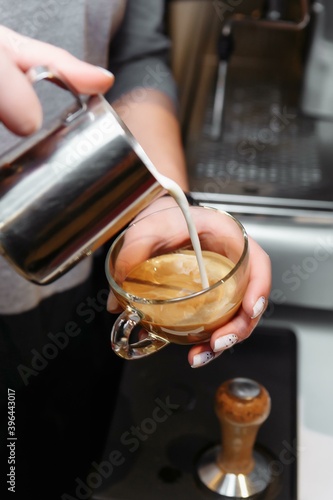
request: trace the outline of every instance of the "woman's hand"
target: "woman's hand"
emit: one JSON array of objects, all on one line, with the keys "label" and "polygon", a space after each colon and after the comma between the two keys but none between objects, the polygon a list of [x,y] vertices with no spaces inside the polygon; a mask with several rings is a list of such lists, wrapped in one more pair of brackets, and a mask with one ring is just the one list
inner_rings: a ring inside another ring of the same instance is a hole
[{"label": "woman's hand", "polygon": [[[271,266],[269,257],[265,252],[254,240],[249,237],[249,264],[250,272],[248,286],[243,299],[241,307],[231,321],[214,332],[209,342],[198,344],[190,348],[188,355],[188,361],[193,368],[205,365],[217,357],[225,350],[250,336],[253,330],[257,325],[267,305],[271,286]],[[138,216],[139,219],[157,210],[177,205],[171,197],[162,197],[154,202]],[[110,292],[108,302],[108,312],[117,313],[122,311],[112,292]],[[147,231],[148,236],[151,234],[149,241],[158,238],[158,230],[156,231]],[[136,253],[136,257],[140,258]]]},{"label": "woman's hand", "polygon": [[106,70],[81,61],[66,51],[55,46],[23,36],[3,26],[0,26],[0,66],[1,70],[0,87],[0,119],[8,129],[19,135],[28,135],[34,132],[42,125],[42,108],[33,87],[25,73],[34,66],[48,66],[58,76],[63,76],[68,80],[78,93],[87,94],[105,93],[112,84],[114,79],[112,74]]},{"label": "woman's hand", "polygon": [[267,306],[271,287],[271,265],[269,256],[266,253],[254,240],[249,237],[249,261],[250,273],[248,286],[242,302],[242,306],[230,322],[219,329],[212,335],[209,343],[195,346],[190,349],[188,356],[189,363],[193,368],[201,366],[214,359],[220,355],[225,350],[250,336],[252,332],[259,322],[261,317]]}]

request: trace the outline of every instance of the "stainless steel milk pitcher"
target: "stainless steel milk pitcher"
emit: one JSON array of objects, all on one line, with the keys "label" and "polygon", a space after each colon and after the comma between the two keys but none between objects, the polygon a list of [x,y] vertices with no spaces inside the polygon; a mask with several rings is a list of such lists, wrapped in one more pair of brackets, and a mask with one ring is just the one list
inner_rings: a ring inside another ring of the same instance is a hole
[{"label": "stainless steel milk pitcher", "polygon": [[57,77],[47,68],[41,67],[33,69],[33,81],[45,79],[55,82],[72,92],[78,104],[71,112],[51,129],[36,134],[0,159],[0,253],[27,279],[39,284],[50,283],[62,275],[86,256],[91,254],[124,226],[156,197],[162,188],[136,154],[138,144],[107,101],[100,95],[91,96],[86,102],[77,95],[70,85]]}]

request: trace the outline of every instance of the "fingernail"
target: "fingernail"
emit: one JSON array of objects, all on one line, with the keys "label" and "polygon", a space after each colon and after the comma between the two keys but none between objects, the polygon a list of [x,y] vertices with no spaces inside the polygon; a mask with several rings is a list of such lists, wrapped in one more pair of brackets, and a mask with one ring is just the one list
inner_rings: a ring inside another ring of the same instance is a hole
[{"label": "fingernail", "polygon": [[227,349],[231,347],[238,342],[238,336],[235,334],[228,334],[217,339],[214,344],[214,352],[218,352]]},{"label": "fingernail", "polygon": [[263,296],[258,299],[253,308],[253,314],[251,317],[251,319],[255,319],[256,318],[263,312],[265,306],[266,300]]},{"label": "fingernail", "polygon": [[215,356],[213,352],[211,351],[206,351],[195,355],[193,358],[193,362],[191,366],[192,368],[196,368],[204,365],[208,363],[213,360]]},{"label": "fingernail", "polygon": [[113,73],[108,70],[102,67],[98,66],[97,67],[98,69],[107,76],[111,78],[115,77],[114,76]]}]

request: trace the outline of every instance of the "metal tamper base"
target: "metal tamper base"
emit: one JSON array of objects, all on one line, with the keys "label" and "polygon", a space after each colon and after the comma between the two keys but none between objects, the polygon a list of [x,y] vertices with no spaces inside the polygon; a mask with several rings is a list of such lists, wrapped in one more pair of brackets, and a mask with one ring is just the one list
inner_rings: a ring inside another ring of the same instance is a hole
[{"label": "metal tamper base", "polygon": [[[249,498],[258,495],[264,491],[272,481],[272,475],[269,460],[265,455],[257,450],[253,449],[251,454],[252,456],[253,466],[251,470],[245,473],[225,471],[221,466],[219,458],[223,449],[223,443],[209,449],[202,454],[197,464],[197,473],[201,482],[210,490],[222,496],[229,498]],[[226,387],[226,392],[230,398],[241,403],[249,403],[257,399],[260,394],[265,389],[256,382],[250,379],[242,378],[235,378],[225,383],[221,387]],[[265,413],[256,422],[244,423],[235,423],[236,427],[249,426],[253,427],[254,437],[260,425],[267,418],[270,406],[269,396],[266,396],[265,406],[266,404]],[[223,417],[220,410],[216,411],[223,427]]]}]

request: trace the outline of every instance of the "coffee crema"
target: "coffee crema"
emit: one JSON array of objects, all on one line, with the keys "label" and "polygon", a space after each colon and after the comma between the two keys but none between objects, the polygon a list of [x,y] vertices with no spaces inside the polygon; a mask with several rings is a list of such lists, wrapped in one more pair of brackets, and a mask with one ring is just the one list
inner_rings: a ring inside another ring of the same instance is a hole
[{"label": "coffee crema", "polygon": [[[130,301],[134,308],[139,297],[140,305],[139,309],[142,314],[141,325],[149,331],[162,337],[174,343],[184,344],[201,342],[208,339],[213,332],[227,322],[235,314],[241,303],[242,292],[239,288],[235,277],[230,277],[227,281],[194,296],[196,292],[202,291],[202,283],[194,250],[181,250],[174,253],[160,255],[149,259],[141,263],[131,270],[122,283],[122,287],[130,297]],[[210,251],[203,251],[202,255],[209,286],[216,284],[229,274],[234,267],[233,263],[226,257]],[[163,303],[171,299],[181,299],[172,302]]]}]

